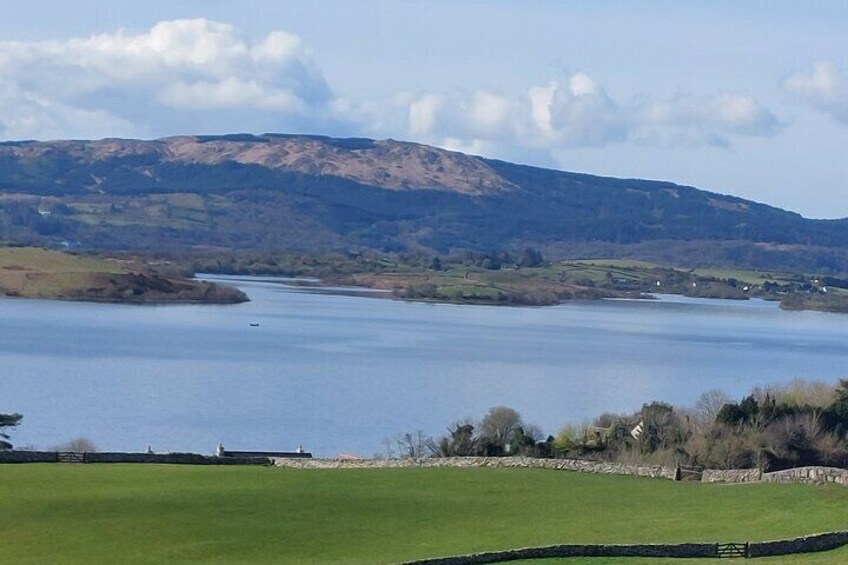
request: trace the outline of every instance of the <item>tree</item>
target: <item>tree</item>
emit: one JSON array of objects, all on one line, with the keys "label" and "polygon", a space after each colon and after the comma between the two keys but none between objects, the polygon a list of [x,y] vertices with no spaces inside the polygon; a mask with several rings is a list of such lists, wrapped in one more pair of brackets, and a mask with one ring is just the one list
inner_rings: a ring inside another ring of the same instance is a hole
[{"label": "tree", "polygon": [[433,440],[425,435],[420,429],[414,433],[403,433],[395,437],[395,443],[397,447],[397,453],[400,458],[409,458],[416,459],[424,457],[424,449],[433,444]]},{"label": "tree", "polygon": [[561,428],[553,442],[555,448],[561,452],[567,453],[580,450],[585,446],[587,439],[587,424],[576,424],[572,423],[566,425]]},{"label": "tree", "polygon": [[738,404],[734,403],[729,403],[723,406],[717,415],[716,421],[725,424],[732,426],[737,425],[739,426],[753,423],[759,417],[759,404],[753,395],[749,395]]},{"label": "tree", "polygon": [[722,391],[717,389],[711,389],[703,393],[699,398],[695,406],[695,416],[696,424],[700,431],[705,431],[711,427],[716,421],[717,416],[724,405],[732,403],[732,401],[728,395]]},{"label": "tree", "polygon": [[752,451],[747,442],[738,432],[734,426],[719,423],[714,426],[707,440],[707,452],[703,462],[710,467],[722,469],[736,469],[751,466]]},{"label": "tree", "polygon": [[848,380],[841,379],[835,391],[835,399],[829,407],[829,411],[833,412],[843,422],[848,422]]},{"label": "tree", "polygon": [[12,414],[4,414],[0,413],[0,450],[11,449],[13,445],[7,441],[10,437],[6,431],[8,428],[12,428],[18,426],[22,418],[22,415],[16,413]]},{"label": "tree", "polygon": [[99,450],[92,441],[84,437],[77,437],[67,442],[53,446],[51,446],[50,451],[84,452],[87,453],[97,452]]},{"label": "tree", "polygon": [[551,446],[545,441],[545,437],[541,429],[537,426],[533,424],[517,427],[512,434],[508,442],[511,454],[533,457],[546,457],[550,456]]},{"label": "tree", "polygon": [[527,247],[523,252],[518,263],[520,267],[529,268],[538,267],[544,264],[544,260],[540,251],[534,248]]},{"label": "tree", "polygon": [[490,408],[480,425],[481,437],[482,442],[489,445],[492,451],[500,450],[501,453],[505,452],[508,441],[514,433],[522,424],[521,417],[518,412],[511,408],[502,406]]},{"label": "tree", "polygon": [[466,422],[460,422],[452,425],[448,430],[448,435],[440,437],[439,441],[430,447],[431,451],[438,457],[469,456],[476,455],[477,447],[477,442],[474,436],[474,426]]},{"label": "tree", "polygon": [[675,442],[678,423],[673,411],[673,407],[666,403],[655,401],[649,404],[645,404],[641,410],[643,430],[640,436],[643,452],[651,453],[660,449],[671,447]]}]

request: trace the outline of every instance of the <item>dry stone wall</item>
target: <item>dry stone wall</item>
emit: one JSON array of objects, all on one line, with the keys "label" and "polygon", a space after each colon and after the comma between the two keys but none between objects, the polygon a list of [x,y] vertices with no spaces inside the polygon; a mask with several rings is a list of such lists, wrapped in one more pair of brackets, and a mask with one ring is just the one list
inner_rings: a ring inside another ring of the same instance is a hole
[{"label": "dry stone wall", "polygon": [[791,539],[749,543],[749,557],[762,557],[814,552],[831,550],[848,544],[848,531],[840,531],[813,535]]},{"label": "dry stone wall", "polygon": [[814,484],[833,483],[843,485],[848,485],[848,470],[839,468],[809,466],[783,470],[769,473],[764,473],[762,477],[762,482],[777,483],[810,483]]},{"label": "dry stone wall", "polygon": [[799,483],[816,484],[833,483],[848,486],[848,470],[834,467],[807,466],[766,473],[763,473],[756,469],[708,470],[704,471],[702,481],[712,483],[718,482],[735,483],[763,482],[770,483]]},{"label": "dry stone wall", "polygon": [[729,483],[743,483],[758,482],[761,480],[762,474],[759,469],[732,469],[730,470],[705,470],[702,475],[702,482],[711,483],[716,483],[720,482]]},{"label": "dry stone wall", "polygon": [[452,457],[446,458],[397,459],[364,459],[358,460],[336,459],[302,459],[274,458],[274,464],[279,467],[305,469],[353,469],[376,468],[438,468],[443,467],[466,468],[505,468],[516,467],[574,471],[601,474],[628,475],[675,480],[676,469],[659,466],[649,466],[618,463],[597,462],[569,459],[546,459],[523,457]]},{"label": "dry stone wall", "polygon": [[[424,559],[406,562],[402,565],[476,565],[523,560],[569,557],[641,557],[664,558],[714,558],[719,556],[719,543],[685,543],[679,544],[596,545],[580,544],[570,544],[480,553],[450,557]],[[747,552],[746,557],[760,557],[785,555],[832,550],[848,544],[848,531],[818,534],[791,539],[760,542],[750,542],[744,545]]]},{"label": "dry stone wall", "polygon": [[58,454],[54,452],[26,451],[0,451],[0,463],[53,463],[58,461]]},{"label": "dry stone wall", "polygon": [[568,544],[551,546],[472,554],[461,556],[425,559],[407,562],[402,565],[477,565],[521,560],[572,557],[633,557],[680,558],[717,557],[717,544],[694,543],[692,544],[652,544],[630,545],[608,545]]},{"label": "dry stone wall", "polygon": [[[190,453],[135,453],[113,452],[91,452],[79,454],[81,463],[148,463],[171,464],[218,465],[271,465],[271,460],[265,457],[247,458],[216,457]],[[59,452],[19,451],[0,451],[0,463],[56,463],[60,461]]]},{"label": "dry stone wall", "polygon": [[[608,462],[598,462],[574,459],[547,459],[523,457],[463,457],[407,459],[336,459],[241,457],[218,457],[187,453],[147,453],[93,452],[82,455],[84,463],[151,463],[174,464],[229,465],[257,464],[299,469],[357,469],[380,468],[439,468],[443,467],[464,468],[508,468],[512,467],[560,470],[600,474],[637,476],[673,480],[679,479],[676,468]],[[755,469],[704,470],[701,481],[708,483],[751,483],[755,482],[778,483],[798,483],[821,484],[830,483],[848,486],[848,469],[810,466],[765,473]],[[54,463],[59,461],[58,452],[28,451],[11,451],[0,451],[0,463]]]},{"label": "dry stone wall", "polygon": [[190,453],[135,453],[113,452],[93,452],[84,454],[84,463],[148,463],[171,464],[218,465],[244,465],[248,464],[265,465],[271,465],[271,460],[265,457],[245,458],[216,457]]}]

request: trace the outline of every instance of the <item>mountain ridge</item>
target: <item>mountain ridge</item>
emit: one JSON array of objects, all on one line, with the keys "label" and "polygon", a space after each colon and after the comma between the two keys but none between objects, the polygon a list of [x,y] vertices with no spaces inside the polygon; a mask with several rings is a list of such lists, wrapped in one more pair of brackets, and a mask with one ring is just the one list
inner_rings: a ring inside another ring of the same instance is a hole
[{"label": "mountain ridge", "polygon": [[[606,177],[516,164],[403,141],[288,134],[228,134],[140,140],[125,139],[0,142],[0,236],[8,241],[114,249],[184,249],[202,247],[253,249],[289,249],[315,253],[360,248],[384,251],[425,250],[442,253],[455,249],[491,250],[532,245],[558,254],[570,246],[593,246],[610,255],[663,241],[680,248],[699,242],[714,250],[736,242],[775,257],[803,254],[827,271],[848,272],[848,219],[821,220],[742,198],[665,181]],[[741,260],[728,256],[727,263]]]},{"label": "mountain ridge", "polygon": [[186,136],[175,136],[150,140],[107,138],[100,140],[75,140],[6,142],[0,145],[0,155],[9,155],[24,160],[44,158],[52,150],[64,149],[68,155],[91,163],[108,159],[136,159],[142,164],[155,158],[166,162],[215,165],[231,162],[305,174],[336,176],[380,188],[442,190],[477,195],[489,194],[515,187],[496,176],[481,158],[416,143],[360,138],[334,138],[309,135],[301,136],[267,133],[262,135],[241,134]]}]

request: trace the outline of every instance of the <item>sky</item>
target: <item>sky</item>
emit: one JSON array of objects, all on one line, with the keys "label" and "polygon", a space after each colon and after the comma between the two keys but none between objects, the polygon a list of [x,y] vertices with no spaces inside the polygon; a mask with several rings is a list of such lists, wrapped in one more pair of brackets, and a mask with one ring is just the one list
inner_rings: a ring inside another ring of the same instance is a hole
[{"label": "sky", "polygon": [[147,0],[143,2],[92,0],[34,0],[5,7],[0,23],[0,139],[88,139],[238,132],[283,132],[403,139],[526,164],[611,176],[667,180],[767,203],[818,218],[848,217],[848,2],[730,1],[640,2],[512,0],[302,1]]}]

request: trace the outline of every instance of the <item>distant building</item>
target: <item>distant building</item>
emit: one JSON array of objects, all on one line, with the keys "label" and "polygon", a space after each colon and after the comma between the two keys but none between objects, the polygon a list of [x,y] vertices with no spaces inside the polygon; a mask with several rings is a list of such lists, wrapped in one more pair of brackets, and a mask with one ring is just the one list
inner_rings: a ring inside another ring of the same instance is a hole
[{"label": "distant building", "polygon": [[233,451],[224,449],[223,445],[219,443],[215,451],[215,456],[223,458],[231,457],[232,458],[312,458],[312,454],[304,450],[301,444],[296,451]]}]

